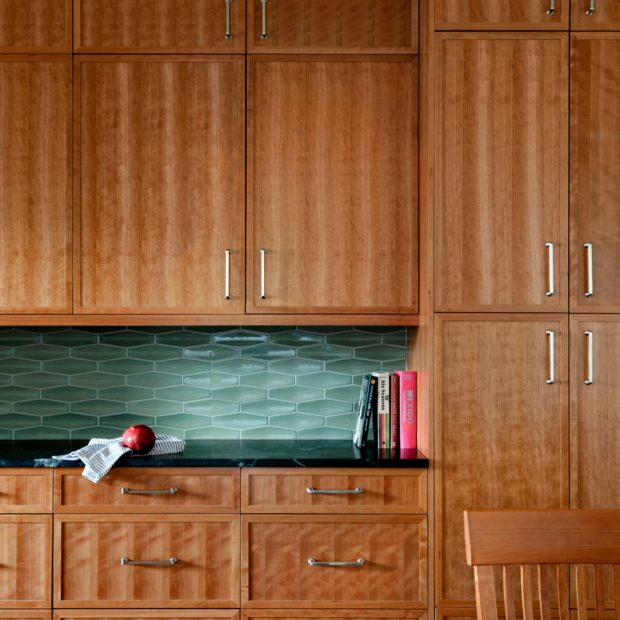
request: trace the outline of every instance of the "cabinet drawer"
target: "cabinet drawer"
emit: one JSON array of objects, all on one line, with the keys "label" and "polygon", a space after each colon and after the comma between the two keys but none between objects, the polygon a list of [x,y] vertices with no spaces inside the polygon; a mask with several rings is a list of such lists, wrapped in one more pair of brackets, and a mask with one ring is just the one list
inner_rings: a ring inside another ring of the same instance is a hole
[{"label": "cabinet drawer", "polygon": [[[52,515],[0,515],[0,606],[6,608],[33,608],[38,609],[51,607],[51,585]],[[27,612],[14,615],[22,619]]]},{"label": "cabinet drawer", "polygon": [[[315,609],[328,608],[425,608],[427,577],[427,524],[424,516],[321,516],[285,517],[258,515],[243,517],[243,543],[242,600],[245,607],[307,607]],[[349,566],[311,565],[310,560],[321,562],[346,562]]]},{"label": "cabinet drawer", "polygon": [[229,7],[229,16],[227,21],[227,3],[223,0],[75,0],[75,52],[174,52],[179,53],[204,52],[245,52],[245,2],[241,0],[231,0]]},{"label": "cabinet drawer", "polygon": [[[138,515],[58,515],[55,520],[54,590],[55,607],[62,607],[193,608],[238,607],[239,589],[239,517],[231,515],[158,516]],[[136,565],[131,562],[165,562],[160,565]],[[176,557],[177,563],[166,563]]]},{"label": "cabinet drawer", "polygon": [[387,473],[375,470],[363,471],[352,469],[339,470],[315,468],[297,470],[261,469],[247,469],[242,471],[242,498],[243,512],[260,513],[333,513],[337,512],[356,513],[425,513],[427,508],[427,470],[391,470]]},{"label": "cabinet drawer", "polygon": [[260,619],[273,620],[331,620],[335,619],[358,620],[383,620],[387,619],[396,620],[426,620],[426,614],[421,611],[408,611],[400,610],[396,611],[374,610],[364,611],[336,610],[332,611],[324,610],[292,610],[252,610],[242,612],[242,620],[256,620]]},{"label": "cabinet drawer", "polygon": [[44,471],[32,468],[2,468],[0,475],[0,513],[39,513],[52,511],[52,488],[53,482],[52,471]]},{"label": "cabinet drawer", "polygon": [[0,611],[0,620],[51,620],[51,611],[32,611],[28,610],[20,611],[10,610],[12,611]]},{"label": "cabinet drawer", "polygon": [[145,610],[137,612],[129,612],[126,610],[78,610],[58,611],[54,613],[53,620],[76,620],[86,618],[94,620],[150,620],[154,619],[177,620],[193,619],[196,620],[239,620],[239,612],[230,610],[189,610],[185,611],[179,610],[174,611],[152,610]]},{"label": "cabinet drawer", "polygon": [[239,470],[235,468],[200,469],[172,468],[126,468],[114,469],[96,485],[81,476],[82,469],[72,469],[55,470],[55,511],[61,513],[119,513],[136,512],[159,513],[226,513],[239,511]]}]

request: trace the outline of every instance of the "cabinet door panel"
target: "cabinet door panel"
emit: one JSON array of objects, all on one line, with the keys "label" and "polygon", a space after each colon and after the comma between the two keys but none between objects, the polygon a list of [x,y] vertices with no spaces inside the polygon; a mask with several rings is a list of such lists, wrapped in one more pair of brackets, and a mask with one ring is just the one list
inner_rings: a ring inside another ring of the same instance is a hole
[{"label": "cabinet door panel", "polygon": [[52,512],[52,506],[53,472],[34,468],[1,468],[0,473],[0,513],[39,513]]},{"label": "cabinet door panel", "polygon": [[[330,313],[413,313],[417,312],[417,60],[401,57],[356,60],[253,57],[250,66],[250,98],[248,208],[248,311],[256,313],[283,312]],[[260,249],[265,249],[264,300],[262,296]]]},{"label": "cabinet door panel", "polygon": [[3,159],[0,168],[0,313],[66,313],[71,311],[71,178],[70,174],[71,98],[71,71],[69,58],[65,56],[32,56],[0,55],[0,150]]},{"label": "cabinet door panel", "polygon": [[[572,0],[571,19],[571,29],[576,30],[620,30],[620,4],[615,0]],[[593,10],[589,11],[592,6]]]},{"label": "cabinet door panel", "polygon": [[[572,43],[571,114],[571,306],[574,311],[620,312],[620,273],[617,267],[620,260],[620,113],[620,34],[580,34],[573,37]],[[591,244],[591,260],[584,244]],[[588,261],[592,261],[590,283]]]},{"label": "cabinet door panel", "polygon": [[[436,323],[436,457],[442,465],[436,476],[437,554],[436,558],[438,603],[471,603],[475,601],[473,571],[466,565],[464,549],[463,510],[483,509],[560,508],[568,504],[568,387],[567,364],[568,340],[567,321],[556,316],[508,315],[465,316],[461,315],[443,315]],[[546,331],[554,331],[555,383],[548,384],[550,369],[550,339]]]},{"label": "cabinet door panel", "polygon": [[[76,228],[77,271],[80,277],[75,303],[77,313],[242,313],[244,292],[244,59],[226,56],[196,57],[80,57],[76,65],[76,90],[78,178]],[[230,248],[230,299],[225,298],[225,252]]]},{"label": "cabinet door panel", "polygon": [[[440,30],[468,29],[492,29],[496,30],[509,29],[541,29],[545,30],[554,29],[568,29],[569,17],[569,0],[511,0],[438,0],[435,6],[435,27]],[[554,10],[549,12],[553,3]]]},{"label": "cabinet door panel", "polygon": [[128,612],[127,610],[109,610],[78,610],[56,611],[54,615],[54,620],[79,620],[83,619],[98,620],[182,620],[190,619],[195,620],[239,620],[239,612],[230,610],[189,610],[185,611],[179,610],[172,611],[152,610],[136,610]]},{"label": "cabinet door panel", "polygon": [[242,612],[242,616],[243,620],[256,620],[260,619],[269,620],[378,620],[426,620],[426,613],[419,611],[409,611],[401,610],[397,611],[381,610],[372,610],[368,611],[358,610],[337,610],[333,611],[329,610],[292,610],[251,610]]},{"label": "cabinet door panel", "polygon": [[[435,206],[435,275],[436,308],[445,311],[503,310],[516,311],[559,311],[567,309],[568,215],[568,101],[567,34],[437,34],[437,107]],[[553,243],[553,270],[550,266],[548,243]]]}]

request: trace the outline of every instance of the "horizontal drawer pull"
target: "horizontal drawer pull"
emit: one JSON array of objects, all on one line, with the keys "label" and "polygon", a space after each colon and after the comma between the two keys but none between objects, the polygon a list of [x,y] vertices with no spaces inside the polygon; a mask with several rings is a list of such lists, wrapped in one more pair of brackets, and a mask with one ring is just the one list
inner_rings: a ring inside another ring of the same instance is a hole
[{"label": "horizontal drawer pull", "polygon": [[351,562],[319,561],[315,559],[308,559],[308,565],[312,567],[360,567],[364,566],[365,562],[364,558],[359,558],[355,561]]},{"label": "horizontal drawer pull", "polygon": [[172,566],[176,565],[180,561],[174,556],[166,560],[156,561],[145,561],[131,560],[126,557],[121,558],[121,565],[124,566]]},{"label": "horizontal drawer pull", "polygon": [[121,493],[124,495],[173,495],[178,493],[178,489],[176,487],[172,487],[168,489],[148,490],[133,489],[126,487],[121,488]]},{"label": "horizontal drawer pull", "polygon": [[316,494],[331,495],[356,495],[364,493],[364,488],[357,487],[353,489],[347,489],[337,490],[339,489],[331,490],[325,490],[317,489],[313,487],[308,487],[305,492],[312,495]]}]

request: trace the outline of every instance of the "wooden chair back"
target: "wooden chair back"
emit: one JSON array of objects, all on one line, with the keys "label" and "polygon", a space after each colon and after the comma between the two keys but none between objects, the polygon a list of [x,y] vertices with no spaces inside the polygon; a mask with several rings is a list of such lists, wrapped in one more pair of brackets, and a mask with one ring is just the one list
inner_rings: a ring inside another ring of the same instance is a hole
[{"label": "wooden chair back", "polygon": [[[515,602],[515,570],[519,571],[523,620],[534,620],[534,601],[536,596],[540,620],[550,620],[552,615],[552,587],[557,598],[553,615],[561,620],[570,620],[569,607],[569,565],[575,564],[577,613],[578,620],[588,620],[588,580],[592,564],[594,569],[594,606],[597,620],[610,619],[609,600],[613,601],[615,620],[620,620],[620,510],[526,510],[522,511],[468,511],[464,512],[467,563],[474,568],[478,620],[499,620],[494,573],[496,568],[502,572],[503,594],[506,620],[516,620],[517,614]],[[605,579],[610,570],[613,578]],[[590,620],[595,616],[590,612]]]}]

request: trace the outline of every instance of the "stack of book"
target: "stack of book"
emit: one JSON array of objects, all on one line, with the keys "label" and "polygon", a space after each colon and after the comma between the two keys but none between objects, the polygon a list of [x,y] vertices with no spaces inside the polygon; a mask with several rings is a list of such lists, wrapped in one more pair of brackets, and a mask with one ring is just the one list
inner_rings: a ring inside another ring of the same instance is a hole
[{"label": "stack of book", "polygon": [[364,376],[362,382],[355,430],[353,437],[354,444],[359,447],[365,447],[368,443],[368,439],[371,422],[374,429],[375,445],[381,455],[388,457],[406,455],[417,449],[417,371],[396,371],[392,374],[385,372],[375,372]]}]

